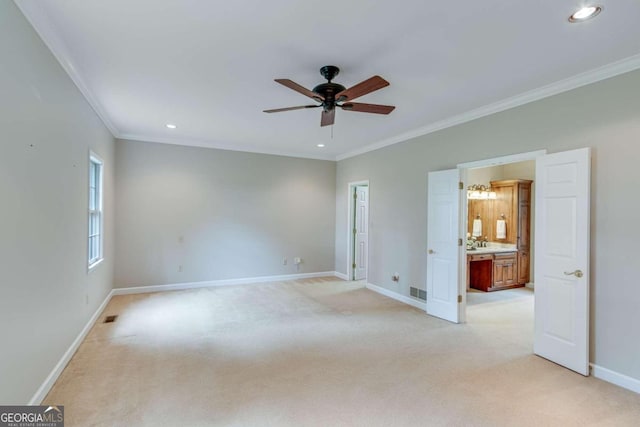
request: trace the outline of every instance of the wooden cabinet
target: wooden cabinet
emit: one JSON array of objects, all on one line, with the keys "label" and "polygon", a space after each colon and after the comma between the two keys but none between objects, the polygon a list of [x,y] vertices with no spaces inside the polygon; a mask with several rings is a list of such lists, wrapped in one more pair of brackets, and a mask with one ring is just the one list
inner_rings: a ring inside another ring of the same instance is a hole
[{"label": "wooden cabinet", "polygon": [[493,264],[493,289],[491,290],[497,290],[497,288],[501,288],[512,287],[517,284],[517,273],[516,275],[517,267],[517,257],[515,252],[511,253],[505,253],[495,254]]},{"label": "wooden cabinet", "polygon": [[479,290],[488,291],[493,287],[493,263],[494,255],[490,253],[486,254],[475,254],[467,256],[467,288],[472,287]]},{"label": "wooden cabinet", "polygon": [[517,284],[524,285],[529,282],[530,278],[530,256],[529,251],[519,251],[517,254]]},{"label": "wooden cabinet", "polygon": [[467,287],[469,287],[487,292],[523,286],[518,283],[517,273],[518,255],[516,252],[499,252],[501,253],[467,254]]},{"label": "wooden cabinet", "polygon": [[506,223],[506,239],[497,239],[495,235],[492,240],[505,243],[515,244],[518,252],[515,267],[515,283],[521,285],[528,283],[530,279],[530,226],[531,218],[530,211],[532,180],[503,180],[501,181],[491,181],[491,187],[497,197],[493,204],[493,222],[503,218]]}]

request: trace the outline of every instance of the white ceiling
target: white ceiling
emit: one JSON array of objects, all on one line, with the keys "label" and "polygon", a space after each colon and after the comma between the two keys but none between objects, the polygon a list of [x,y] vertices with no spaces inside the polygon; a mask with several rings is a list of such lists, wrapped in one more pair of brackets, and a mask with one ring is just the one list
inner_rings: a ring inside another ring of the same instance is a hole
[{"label": "white ceiling", "polygon": [[[594,20],[572,25],[566,19],[584,0],[540,0],[536,1],[472,0],[429,2],[422,0],[387,1],[357,0],[344,1],[256,0],[222,1],[206,0],[15,0],[116,137],[316,158],[338,159],[425,133],[640,67],[640,0],[602,0],[603,12]],[[266,114],[265,109],[309,104],[309,99],[272,81],[276,78],[288,78],[310,89],[324,80],[317,70],[327,64],[340,66],[342,72],[334,81],[349,87],[377,73],[391,83],[389,87],[359,98],[358,102],[389,104],[398,107],[388,116],[338,110],[334,127],[321,128],[319,109]],[[166,129],[165,123],[176,123],[177,130]]]}]

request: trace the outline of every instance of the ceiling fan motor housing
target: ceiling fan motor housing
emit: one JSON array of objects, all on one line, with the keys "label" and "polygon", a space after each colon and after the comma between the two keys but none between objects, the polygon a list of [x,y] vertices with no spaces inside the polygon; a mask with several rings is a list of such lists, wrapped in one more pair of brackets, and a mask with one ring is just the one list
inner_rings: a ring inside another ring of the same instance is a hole
[{"label": "ceiling fan motor housing", "polygon": [[323,107],[326,111],[328,111],[335,108],[336,102],[335,95],[345,90],[346,88],[340,84],[334,83],[323,83],[313,88],[313,92],[319,94],[324,98]]},{"label": "ceiling fan motor housing", "polygon": [[335,95],[345,90],[345,87],[336,83],[332,83],[333,78],[338,75],[340,70],[337,66],[327,65],[320,68],[320,74],[329,82],[315,86],[312,91],[320,95],[325,99],[322,105],[325,111],[332,111],[336,106],[336,102]]}]

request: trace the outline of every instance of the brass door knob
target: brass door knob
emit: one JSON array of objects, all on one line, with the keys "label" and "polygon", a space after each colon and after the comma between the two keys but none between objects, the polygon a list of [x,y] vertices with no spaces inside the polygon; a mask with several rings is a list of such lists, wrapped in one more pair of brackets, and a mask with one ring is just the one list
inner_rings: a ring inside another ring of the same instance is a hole
[{"label": "brass door knob", "polygon": [[583,273],[582,271],[578,269],[573,272],[564,272],[565,275],[573,275],[578,278],[579,278],[583,277]]},{"label": "brass door knob", "polygon": [[428,254],[433,254],[436,252],[434,250],[430,249],[428,250]]}]

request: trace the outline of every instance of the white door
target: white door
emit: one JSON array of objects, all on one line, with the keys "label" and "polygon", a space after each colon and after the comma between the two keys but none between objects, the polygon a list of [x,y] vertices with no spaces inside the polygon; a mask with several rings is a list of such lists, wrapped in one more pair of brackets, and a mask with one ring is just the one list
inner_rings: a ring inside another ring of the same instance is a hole
[{"label": "white door", "polygon": [[589,239],[590,225],[590,148],[541,156],[536,162],[535,310],[534,353],[584,375],[589,374],[589,261],[590,243]]},{"label": "white door", "polygon": [[355,254],[354,258],[356,267],[354,273],[354,280],[360,280],[365,279],[367,274],[368,246],[368,207],[369,201],[368,197],[369,189],[365,186],[358,186],[355,190],[356,197],[355,200]]},{"label": "white door", "polygon": [[457,323],[459,322],[458,298],[459,254],[458,240],[459,236],[459,169],[428,173],[428,180],[427,257],[427,314]]}]

